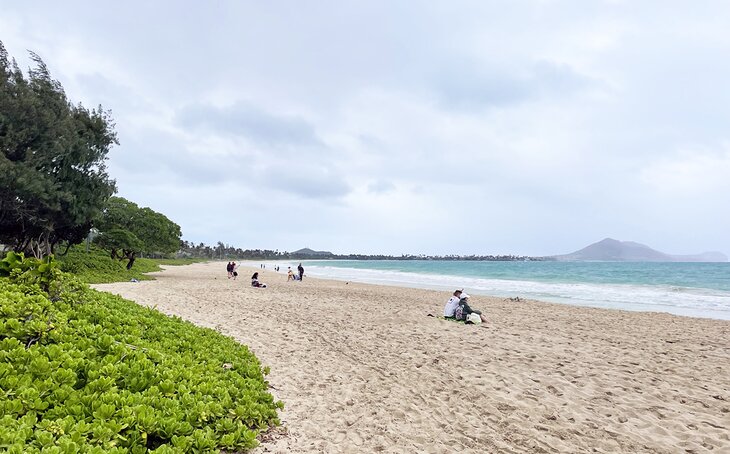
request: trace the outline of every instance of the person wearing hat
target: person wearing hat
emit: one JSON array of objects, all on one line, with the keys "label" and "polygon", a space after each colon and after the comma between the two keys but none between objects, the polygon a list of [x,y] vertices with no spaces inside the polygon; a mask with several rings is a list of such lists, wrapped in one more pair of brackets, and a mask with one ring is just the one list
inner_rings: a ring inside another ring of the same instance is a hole
[{"label": "person wearing hat", "polygon": [[487,321],[486,317],[478,310],[473,309],[468,305],[468,301],[469,295],[462,292],[460,295],[460,299],[458,305],[462,306],[462,312],[467,316],[472,313],[479,315],[480,319],[481,319],[482,323],[486,323]]},{"label": "person wearing hat", "polygon": [[453,295],[447,302],[444,308],[444,318],[454,318],[456,309],[459,304],[463,290],[459,289],[454,291]]}]

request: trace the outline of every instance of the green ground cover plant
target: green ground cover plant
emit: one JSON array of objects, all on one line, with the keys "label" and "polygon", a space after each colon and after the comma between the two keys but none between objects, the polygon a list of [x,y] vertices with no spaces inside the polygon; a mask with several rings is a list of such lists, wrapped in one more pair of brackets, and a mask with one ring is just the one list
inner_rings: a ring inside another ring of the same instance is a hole
[{"label": "green ground cover plant", "polygon": [[160,265],[179,266],[187,265],[195,263],[201,263],[209,260],[208,259],[200,258],[181,258],[179,259],[152,259],[156,263]]},{"label": "green ground cover plant", "polygon": [[72,274],[84,282],[92,284],[129,281],[133,279],[140,280],[152,280],[153,278],[144,274],[161,270],[156,260],[142,258],[136,259],[134,268],[128,270],[124,261],[112,259],[108,252],[94,246],[90,247],[87,253],[85,245],[78,245],[69,249],[65,255],[58,257],[61,270]]},{"label": "green ground cover plant", "polygon": [[70,248],[65,255],[57,257],[58,262],[62,271],[73,274],[82,281],[91,284],[129,281],[133,279],[140,280],[154,280],[145,273],[161,271],[160,265],[180,266],[207,261],[201,258],[186,258],[176,259],[154,258],[136,258],[134,267],[128,270],[124,261],[111,258],[108,252],[92,244],[87,251],[86,245],[77,245]]},{"label": "green ground cover plant", "polygon": [[14,453],[194,453],[248,450],[256,445],[258,434],[279,423],[277,410],[284,407],[269,394],[265,375],[269,372],[247,348],[213,330],[201,328],[107,293],[97,292],[67,273],[62,273],[53,260],[26,259],[22,255],[8,254],[0,263],[0,432],[0,451]]}]

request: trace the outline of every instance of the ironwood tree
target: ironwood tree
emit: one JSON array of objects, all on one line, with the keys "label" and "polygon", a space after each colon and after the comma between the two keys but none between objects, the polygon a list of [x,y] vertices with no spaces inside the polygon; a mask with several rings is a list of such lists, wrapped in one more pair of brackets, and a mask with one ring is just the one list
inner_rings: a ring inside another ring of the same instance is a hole
[{"label": "ironwood tree", "polygon": [[59,243],[77,244],[83,241],[109,198],[115,191],[115,183],[106,172],[107,155],[113,145],[118,143],[110,113],[100,107],[90,110],[79,104],[73,104],[68,100],[61,84],[52,78],[47,67],[40,57],[31,52],[30,56],[34,64],[25,76],[0,41],[0,242],[17,251],[22,251],[40,257],[52,254]]}]

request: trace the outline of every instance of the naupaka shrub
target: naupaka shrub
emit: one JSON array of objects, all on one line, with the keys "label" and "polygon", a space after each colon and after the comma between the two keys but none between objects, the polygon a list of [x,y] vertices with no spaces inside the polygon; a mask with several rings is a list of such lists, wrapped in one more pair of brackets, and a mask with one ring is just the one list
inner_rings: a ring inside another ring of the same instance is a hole
[{"label": "naupaka shrub", "polygon": [[245,450],[256,446],[258,434],[279,423],[277,412],[284,405],[271,397],[264,376],[268,371],[247,348],[213,330],[199,327],[175,317],[170,317],[110,294],[95,291],[79,283],[70,274],[59,274],[61,294],[52,301],[39,284],[31,281],[15,282],[11,276],[0,279],[0,451],[15,453],[191,453]]}]

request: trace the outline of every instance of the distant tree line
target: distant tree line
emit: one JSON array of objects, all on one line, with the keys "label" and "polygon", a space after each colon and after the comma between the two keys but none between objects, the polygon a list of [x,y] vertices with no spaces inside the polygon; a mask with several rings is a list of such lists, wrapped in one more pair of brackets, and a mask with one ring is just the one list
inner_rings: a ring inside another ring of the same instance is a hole
[{"label": "distant tree line", "polygon": [[290,252],[274,250],[248,249],[243,249],[228,245],[220,241],[213,247],[202,242],[198,244],[187,241],[181,241],[178,256],[194,258],[207,258],[213,260],[352,260],[426,260],[449,261],[542,261],[553,260],[549,257],[537,257],[510,255],[473,255],[465,256],[455,255],[435,256],[425,255],[414,255],[406,254],[397,256],[380,254],[371,255],[363,254],[335,254],[327,252],[312,253],[308,252]]},{"label": "distant tree line", "polygon": [[178,251],[181,233],[180,227],[163,215],[113,195],[116,191],[115,181],[110,178],[106,170],[107,155],[113,145],[118,143],[110,113],[100,107],[90,110],[79,104],[73,104],[68,100],[61,84],[52,78],[46,65],[38,55],[30,53],[34,65],[25,76],[0,42],[0,238],[1,252],[8,249],[41,258],[54,254],[60,246],[67,251],[70,246],[94,239],[97,244],[108,250],[113,258],[126,261],[130,269],[139,253],[162,254]]}]

